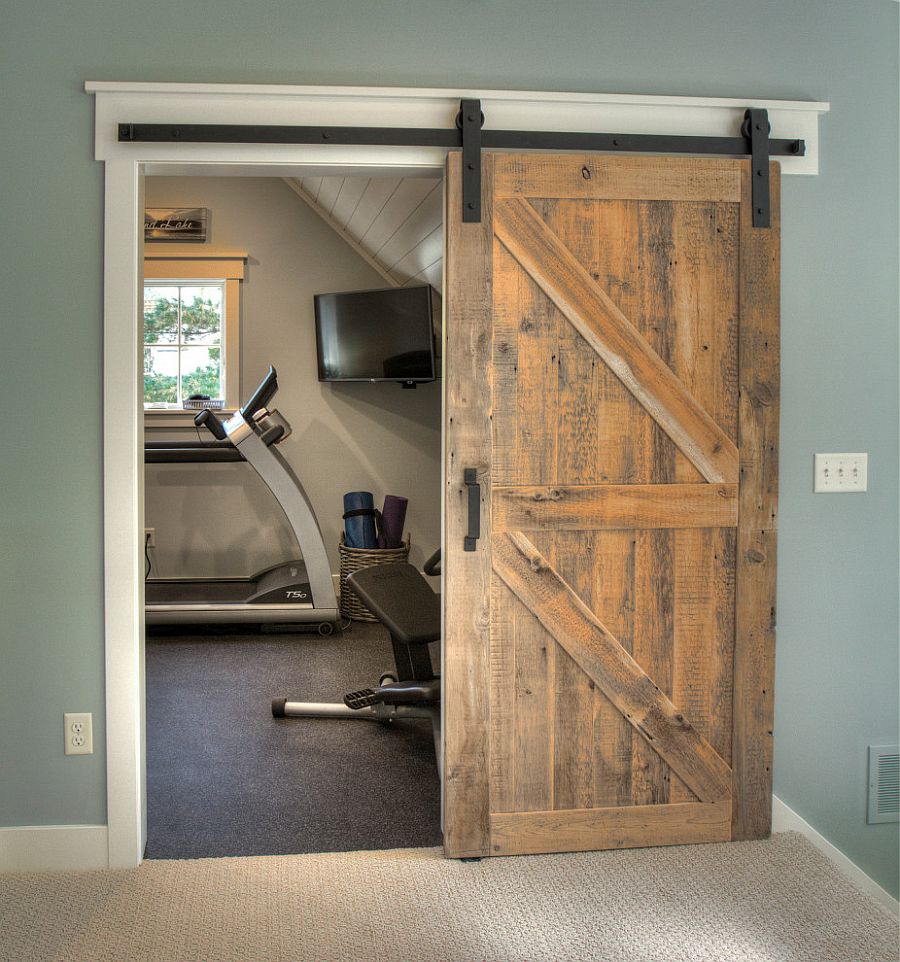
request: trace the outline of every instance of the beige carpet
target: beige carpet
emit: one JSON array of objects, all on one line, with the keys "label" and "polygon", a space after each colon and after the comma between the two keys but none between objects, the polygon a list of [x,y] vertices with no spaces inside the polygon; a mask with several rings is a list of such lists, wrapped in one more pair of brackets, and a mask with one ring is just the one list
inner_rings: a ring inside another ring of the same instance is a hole
[{"label": "beige carpet", "polygon": [[898,956],[896,919],[854,888],[803,837],[788,832],[760,842],[485,860],[477,864],[446,861],[434,849],[181,861],[147,861],[137,870],[0,876],[0,959],[20,961],[126,962],[130,960],[227,962],[248,960],[422,962],[441,960],[508,962],[682,962],[895,962]]}]

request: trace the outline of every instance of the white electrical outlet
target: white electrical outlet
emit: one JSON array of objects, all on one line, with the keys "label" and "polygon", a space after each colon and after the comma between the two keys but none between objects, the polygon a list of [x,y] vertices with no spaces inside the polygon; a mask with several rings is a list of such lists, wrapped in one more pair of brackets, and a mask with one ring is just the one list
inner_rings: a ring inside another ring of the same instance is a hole
[{"label": "white electrical outlet", "polygon": [[867,453],[815,453],[814,492],[821,493],[863,492],[867,490]]},{"label": "white electrical outlet", "polygon": [[145,547],[155,547],[155,528],[151,527],[149,528],[145,528]]},{"label": "white electrical outlet", "polygon": [[80,755],[93,753],[92,734],[92,713],[64,713],[65,755]]}]

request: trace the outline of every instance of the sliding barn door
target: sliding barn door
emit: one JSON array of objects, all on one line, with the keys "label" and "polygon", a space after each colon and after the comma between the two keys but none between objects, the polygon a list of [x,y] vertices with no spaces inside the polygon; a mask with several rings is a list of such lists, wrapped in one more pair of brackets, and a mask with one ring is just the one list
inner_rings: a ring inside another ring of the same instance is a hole
[{"label": "sliding barn door", "polygon": [[[478,856],[720,841],[765,836],[770,830],[778,413],[778,167],[772,164],[772,228],[752,227],[750,162],[726,159],[488,154],[483,159],[482,222],[462,223],[460,156],[448,159],[446,413],[445,851],[452,856]],[[466,469],[475,469],[481,529],[473,551],[465,548],[470,518]]]}]

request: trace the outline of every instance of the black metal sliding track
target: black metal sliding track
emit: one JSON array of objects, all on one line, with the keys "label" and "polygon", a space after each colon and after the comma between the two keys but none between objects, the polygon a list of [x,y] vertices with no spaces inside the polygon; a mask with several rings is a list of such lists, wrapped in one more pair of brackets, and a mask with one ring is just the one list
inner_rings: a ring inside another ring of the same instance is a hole
[{"label": "black metal sliding track", "polygon": [[801,139],[770,139],[767,110],[747,109],[739,137],[539,131],[483,130],[484,116],[478,99],[462,99],[454,128],[352,127],[118,123],[118,141],[122,143],[214,143],[296,145],[324,144],[377,146],[461,148],[463,152],[463,221],[481,221],[481,171],[480,156],[482,149],[641,152],[705,155],[751,156],[753,172],[753,222],[756,227],[769,227],[769,158],[775,156],[803,156],[806,143]]}]

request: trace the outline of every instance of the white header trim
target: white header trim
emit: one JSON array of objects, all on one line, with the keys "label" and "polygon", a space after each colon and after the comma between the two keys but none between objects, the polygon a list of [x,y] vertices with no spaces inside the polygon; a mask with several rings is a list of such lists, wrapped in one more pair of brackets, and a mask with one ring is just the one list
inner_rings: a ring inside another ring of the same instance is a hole
[{"label": "white header trim", "polygon": [[689,106],[745,107],[749,106],[793,110],[814,110],[827,113],[831,104],[822,102],[719,98],[708,98],[655,95],[635,95],[565,92],[492,90],[441,88],[264,85],[222,84],[206,84],[163,82],[156,83],[87,81],[84,90],[90,93],[167,93],[178,94],[275,96],[341,98],[353,100],[366,99],[393,99],[438,100],[472,98],[491,100],[555,103],[606,103]]},{"label": "white header trim", "polygon": [[[481,99],[488,129],[551,130],[708,136],[737,136],[747,106],[768,109],[773,138],[803,138],[807,149],[806,156],[780,158],[784,174],[818,173],[818,117],[829,110],[829,103],[748,99],[465,89],[161,83],[86,82],[84,90],[97,96],[96,159],[106,160],[125,156],[149,163],[222,164],[261,163],[259,145],[159,144],[118,144],[116,125],[121,122],[349,126],[447,127],[453,124],[461,97]],[[397,167],[398,148],[326,145],[264,145],[264,165],[280,165],[278,176],[290,176],[289,167],[306,168],[299,175],[310,174],[309,166],[338,165],[355,168]],[[447,150],[438,148],[405,148],[403,161],[413,168],[442,168]]]}]

